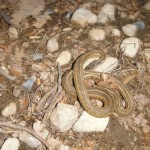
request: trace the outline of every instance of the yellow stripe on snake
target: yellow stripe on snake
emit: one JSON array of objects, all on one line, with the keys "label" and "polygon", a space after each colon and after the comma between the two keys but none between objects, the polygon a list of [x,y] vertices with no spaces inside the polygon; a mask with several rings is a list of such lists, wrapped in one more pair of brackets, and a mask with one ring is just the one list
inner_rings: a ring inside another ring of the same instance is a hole
[{"label": "yellow stripe on snake", "polygon": [[[93,71],[88,71],[84,69],[84,65],[87,60],[94,57],[98,57],[100,61],[104,60],[105,58],[105,53],[96,50],[92,50],[85,53],[78,57],[74,65],[72,70],[67,71],[63,76],[62,81],[62,86],[65,91],[70,95],[75,98],[78,98],[79,101],[84,110],[88,112],[90,114],[95,117],[106,117],[112,115],[125,116],[130,115],[134,108],[134,103],[133,99],[126,86],[118,79],[114,76],[110,74],[106,73],[101,73]],[[95,87],[88,88],[84,83],[84,80],[88,78],[94,78],[98,79],[103,78],[107,78],[107,80],[112,84],[116,86],[114,88],[103,85],[99,85]],[[101,107],[94,106],[91,100],[92,99],[100,100],[103,104],[104,105]],[[125,103],[125,107],[124,108],[120,107],[122,106],[122,101],[126,102]]]}]

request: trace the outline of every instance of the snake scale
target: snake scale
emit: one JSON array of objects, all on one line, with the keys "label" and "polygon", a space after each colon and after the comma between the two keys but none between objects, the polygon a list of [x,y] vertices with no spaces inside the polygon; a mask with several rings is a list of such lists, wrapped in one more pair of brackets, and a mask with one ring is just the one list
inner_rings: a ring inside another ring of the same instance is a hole
[{"label": "snake scale", "polygon": [[[93,50],[85,53],[79,56],[75,62],[72,70],[67,71],[63,76],[62,81],[62,86],[65,91],[70,95],[75,98],[78,98],[79,101],[84,110],[90,114],[95,117],[106,117],[112,115],[117,115],[122,117],[131,114],[134,108],[134,102],[132,97],[126,86],[116,77],[110,74],[106,73],[102,73],[93,71],[85,70],[84,67],[85,62],[89,59],[95,57],[93,58],[98,57],[101,62],[105,59],[105,53],[102,52],[97,50]],[[116,86],[114,88],[103,85],[99,85],[95,87],[89,88],[84,84],[84,80],[88,78],[94,78],[98,79],[102,78],[106,78],[106,76],[110,83],[111,83]],[[101,108],[94,105],[91,101],[91,99],[95,99],[100,101],[104,104]],[[122,100],[124,100],[125,104],[125,108],[122,108]]]}]

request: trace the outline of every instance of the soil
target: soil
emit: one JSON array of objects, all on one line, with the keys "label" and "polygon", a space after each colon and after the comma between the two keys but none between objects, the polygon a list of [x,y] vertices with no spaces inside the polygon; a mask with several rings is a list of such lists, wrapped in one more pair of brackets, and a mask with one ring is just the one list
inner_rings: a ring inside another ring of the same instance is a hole
[{"label": "soil", "polygon": [[[91,5],[90,10],[97,14],[98,14],[99,10],[106,1],[88,0],[75,0],[64,1],[58,0],[50,1],[46,0],[45,10],[55,10],[55,12],[50,15],[51,19],[46,21],[46,23],[40,28],[35,28],[33,25],[36,19],[32,16],[23,19],[19,27],[15,26],[19,34],[19,38],[13,39],[8,36],[8,30],[10,26],[14,26],[9,22],[12,14],[17,6],[18,1],[14,0],[10,0],[6,1],[0,0],[0,66],[4,68],[10,75],[18,77],[16,81],[11,81],[4,76],[0,75],[0,112],[11,102],[15,102],[17,106],[17,113],[10,117],[5,118],[1,116],[1,118],[7,121],[12,121],[17,123],[23,121],[27,122],[27,126],[32,127],[32,123],[37,119],[42,120],[44,112],[42,109],[40,113],[34,109],[43,95],[57,83],[58,75],[59,73],[55,62],[60,52],[67,50],[72,54],[72,58],[69,64],[61,67],[63,73],[70,69],[79,55],[89,50],[102,50],[108,55],[118,58],[119,62],[119,66],[113,73],[123,80],[129,78],[129,80],[127,87],[132,94],[136,104],[134,111],[131,115],[126,118],[111,117],[108,125],[106,129],[103,133],[99,132],[85,133],[79,133],[69,130],[68,132],[62,133],[55,129],[56,128],[47,121],[46,124],[51,135],[56,139],[60,140],[64,144],[69,146],[75,150],[146,150],[150,149],[150,86],[150,60],[139,53],[144,49],[150,48],[150,26],[149,13],[141,8],[147,1],[134,0],[131,4],[129,0],[117,0],[119,1],[106,0],[118,7],[117,15],[115,21],[101,26],[103,28],[111,26],[117,28],[121,31],[121,35],[119,38],[108,35],[104,41],[91,41],[88,35],[90,29],[94,27],[99,27],[99,25],[89,25],[85,28],[81,28],[72,24],[70,21],[65,18],[66,14],[70,11],[72,12],[78,8],[83,4],[88,3]],[[139,30],[136,36],[138,38],[143,42],[143,46],[134,59],[128,58],[122,55],[119,48],[121,41],[126,37],[121,30],[122,26],[129,23],[133,23],[140,18],[145,23],[145,27],[143,30]],[[46,44],[49,38],[56,36],[58,36],[59,50],[53,53],[49,53],[46,48]],[[34,75],[38,78],[37,79],[30,92],[27,91],[22,88],[23,83]],[[12,136],[11,130],[6,132],[0,130],[0,147],[7,138]],[[76,100],[72,99],[66,94],[63,100],[65,103],[74,104]],[[128,16],[132,14],[135,18],[131,20],[127,17],[122,19],[119,15],[121,11],[126,13]],[[22,142],[18,150],[33,150],[28,145]],[[32,57],[34,53],[41,53],[43,58],[35,61]],[[40,77],[41,73],[48,76],[45,81]],[[73,29],[68,32],[63,32],[62,30],[69,27]],[[132,80],[130,78],[134,73],[138,73]],[[35,39],[31,39],[32,35]],[[39,35],[39,39],[35,38]],[[143,117],[139,119],[141,115]],[[140,122],[136,122],[137,119]]]}]

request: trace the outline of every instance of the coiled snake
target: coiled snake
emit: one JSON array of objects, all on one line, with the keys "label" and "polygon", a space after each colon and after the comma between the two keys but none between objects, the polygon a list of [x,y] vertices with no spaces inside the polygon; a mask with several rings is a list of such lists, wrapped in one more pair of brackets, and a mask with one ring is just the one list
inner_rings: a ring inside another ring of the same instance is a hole
[{"label": "coiled snake", "polygon": [[[86,111],[90,114],[95,117],[106,117],[112,115],[125,116],[130,115],[134,108],[134,103],[133,99],[126,86],[118,79],[114,76],[110,74],[106,73],[101,73],[93,71],[88,71],[83,69],[85,62],[89,59],[93,57],[98,57],[101,61],[105,59],[105,53],[102,52],[97,50],[93,50],[85,53],[78,57],[74,65],[72,70],[67,71],[63,76],[62,81],[62,86],[65,91],[70,95],[73,97],[77,98],[84,109]],[[108,81],[116,87],[113,88],[103,85],[99,85],[95,87],[89,88],[84,84],[84,80],[89,77],[98,79],[107,77]],[[103,107],[98,107],[92,104],[91,99],[94,99],[99,100],[103,103]],[[122,100],[124,100],[125,104],[124,108],[120,107],[122,106]],[[74,82],[74,87],[73,85]]]}]

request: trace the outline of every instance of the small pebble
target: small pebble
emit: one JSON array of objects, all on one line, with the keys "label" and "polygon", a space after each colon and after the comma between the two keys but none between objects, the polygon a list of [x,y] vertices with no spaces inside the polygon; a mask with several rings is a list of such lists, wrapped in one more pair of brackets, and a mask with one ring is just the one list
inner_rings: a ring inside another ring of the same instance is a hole
[{"label": "small pebble", "polygon": [[113,28],[115,29],[111,29],[113,30],[111,31],[114,36],[119,37],[120,37],[121,34],[119,29]]},{"label": "small pebble", "polygon": [[17,29],[14,27],[9,27],[8,32],[9,37],[13,39],[17,39],[19,35]]},{"label": "small pebble", "polygon": [[6,139],[1,148],[1,150],[18,150],[19,148],[19,144],[20,146],[19,141],[17,138],[9,138],[7,139]]},{"label": "small pebble", "polygon": [[33,60],[38,61],[36,60],[41,60],[43,57],[44,56],[40,53],[35,53],[33,56]]},{"label": "small pebble", "polygon": [[127,16],[128,15],[124,12],[120,12],[120,17],[122,18],[126,18]]},{"label": "small pebble", "polygon": [[113,4],[107,3],[105,4],[104,5],[101,9],[98,15],[98,21],[96,22],[100,23],[105,24],[109,21],[114,21],[115,19],[115,6]]},{"label": "small pebble", "polygon": [[97,28],[90,30],[89,35],[93,40],[100,41],[104,40],[106,35],[105,31],[101,29],[95,29]]},{"label": "small pebble", "polygon": [[27,80],[27,81],[23,83],[22,87],[29,92],[30,92],[31,89],[33,85],[36,80],[36,76],[32,76],[32,77]]},{"label": "small pebble", "polygon": [[138,38],[134,37],[131,37],[124,39],[121,44],[120,47],[120,48],[123,53],[123,55],[127,56],[131,58],[134,58],[138,52],[140,48],[142,45],[142,43]]},{"label": "small pebble", "polygon": [[70,52],[68,51],[62,51],[59,55],[56,61],[56,62],[60,64],[60,66],[67,64],[68,64],[71,59],[71,57],[72,57]]},{"label": "small pebble", "polygon": [[135,36],[137,31],[137,27],[133,24],[126,24],[128,25],[124,25],[122,28],[122,32],[123,31],[125,35],[130,36]]},{"label": "small pebble", "polygon": [[1,115],[5,117],[8,117],[16,114],[17,108],[17,107],[15,102],[10,102],[12,103],[8,103],[10,104],[8,105],[2,110]]},{"label": "small pebble", "polygon": [[132,24],[134,25],[138,28],[136,29],[140,29],[143,30],[145,27],[145,25],[143,21],[137,21],[134,23]]},{"label": "small pebble", "polygon": [[73,14],[71,20],[72,23],[80,26],[83,27],[87,26],[89,24],[93,24],[97,22],[97,15],[96,15],[90,11],[84,8],[80,8],[76,10]]},{"label": "small pebble", "polygon": [[54,14],[55,12],[55,10],[50,8],[45,11],[50,15]]},{"label": "small pebble", "polygon": [[46,139],[49,133],[49,132],[45,127],[45,125],[40,122],[42,121],[36,120],[37,121],[33,123],[33,128],[36,132],[37,133],[44,139]]},{"label": "small pebble", "polygon": [[57,42],[56,38],[52,38],[54,39],[49,39],[47,45],[47,50],[50,52],[54,52],[58,50],[59,48],[58,42]]}]

